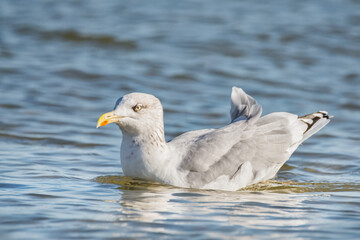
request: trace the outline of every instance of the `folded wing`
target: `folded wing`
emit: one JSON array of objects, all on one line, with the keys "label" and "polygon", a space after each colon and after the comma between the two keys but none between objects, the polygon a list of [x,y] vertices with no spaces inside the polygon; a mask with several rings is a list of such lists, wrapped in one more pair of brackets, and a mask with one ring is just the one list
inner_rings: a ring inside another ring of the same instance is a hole
[{"label": "folded wing", "polygon": [[[187,171],[187,181],[190,187],[200,188],[215,181],[219,178],[226,178],[230,181],[243,172],[247,173],[245,186],[246,185],[273,177],[279,169],[290,156],[296,148],[303,137],[303,133],[306,129],[307,125],[298,120],[298,116],[290,113],[274,113],[259,119],[262,110],[260,105],[251,97],[247,95],[244,91],[238,88],[233,88],[231,99],[231,115],[232,123],[220,129],[189,133],[180,136],[173,141],[172,145],[187,143],[186,147],[182,146],[182,160],[179,168],[183,171]],[[239,186],[243,185],[239,182]]]}]

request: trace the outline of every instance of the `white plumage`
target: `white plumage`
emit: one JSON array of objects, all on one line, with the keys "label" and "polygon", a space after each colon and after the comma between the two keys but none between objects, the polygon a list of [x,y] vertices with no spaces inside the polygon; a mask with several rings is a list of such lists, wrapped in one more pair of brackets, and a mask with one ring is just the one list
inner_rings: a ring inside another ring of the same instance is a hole
[{"label": "white plumage", "polygon": [[121,147],[121,163],[125,175],[161,182],[181,187],[230,190],[236,190],[255,183],[273,178],[282,166],[301,143],[326,125],[331,120],[326,111],[321,111],[301,117],[293,114],[283,112],[273,113],[260,118],[262,107],[251,97],[240,88],[233,87],[231,95],[231,123],[219,129],[209,129],[187,132],[166,143],[164,135],[163,110],[160,101],[152,95],[141,93],[133,93],[126,95],[118,100],[114,110],[101,116],[98,122],[98,127],[113,122],[119,126],[123,133],[123,139]]}]

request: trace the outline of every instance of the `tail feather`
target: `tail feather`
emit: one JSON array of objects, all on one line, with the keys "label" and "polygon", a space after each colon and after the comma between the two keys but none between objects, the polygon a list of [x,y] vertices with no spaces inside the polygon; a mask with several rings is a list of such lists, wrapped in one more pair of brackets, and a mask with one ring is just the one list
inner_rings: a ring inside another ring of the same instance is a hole
[{"label": "tail feather", "polygon": [[304,123],[308,125],[307,129],[305,130],[304,135],[302,141],[304,141],[310,137],[321,129],[327,124],[328,124],[330,120],[333,116],[328,115],[328,112],[324,111],[318,111],[318,112],[306,115],[299,117],[299,120],[303,121]]}]

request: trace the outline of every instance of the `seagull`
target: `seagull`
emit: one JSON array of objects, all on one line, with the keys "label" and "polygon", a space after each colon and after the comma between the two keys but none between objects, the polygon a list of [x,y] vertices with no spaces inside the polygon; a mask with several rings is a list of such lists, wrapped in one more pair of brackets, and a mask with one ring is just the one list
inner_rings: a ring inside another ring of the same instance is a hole
[{"label": "seagull", "polygon": [[209,189],[235,191],[250,185],[273,178],[301,143],[324,127],[330,120],[331,116],[325,111],[320,111],[300,117],[294,114],[283,112],[276,112],[261,117],[262,107],[255,99],[245,93],[241,88],[233,87],[231,94],[231,107],[230,112],[231,120],[229,124],[217,129],[206,129],[187,132],[180,135],[169,142],[165,141],[163,113],[162,105],[159,99],[152,95],[143,93],[132,93],[125,95],[117,100],[113,111],[103,114],[97,122],[97,127],[104,126],[110,123],[116,123],[122,132],[121,156],[121,165],[125,175],[186,188]]}]

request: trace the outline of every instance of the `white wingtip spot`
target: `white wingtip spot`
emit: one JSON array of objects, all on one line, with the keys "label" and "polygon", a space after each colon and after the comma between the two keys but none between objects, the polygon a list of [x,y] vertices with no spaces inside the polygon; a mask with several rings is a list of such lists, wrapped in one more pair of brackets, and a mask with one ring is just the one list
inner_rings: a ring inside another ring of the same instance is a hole
[{"label": "white wingtip spot", "polygon": [[324,115],[319,113],[314,113],[313,116],[316,117],[322,118]]},{"label": "white wingtip spot", "polygon": [[312,124],[313,122],[313,120],[311,119],[299,119],[302,121],[308,124]]}]

